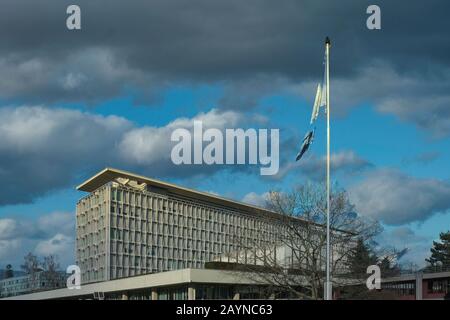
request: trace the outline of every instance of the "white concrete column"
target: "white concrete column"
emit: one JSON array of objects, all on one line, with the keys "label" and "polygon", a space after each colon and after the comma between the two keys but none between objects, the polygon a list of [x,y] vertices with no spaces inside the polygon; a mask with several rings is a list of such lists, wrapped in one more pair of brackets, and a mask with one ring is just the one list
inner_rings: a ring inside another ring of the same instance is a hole
[{"label": "white concrete column", "polygon": [[195,286],[194,288],[191,284],[188,288],[188,300],[195,300]]},{"label": "white concrete column", "polygon": [[422,272],[418,272],[416,273],[415,290],[415,296],[416,300],[422,300],[423,298],[422,294],[423,290],[423,285],[422,287],[423,279],[423,274]]}]

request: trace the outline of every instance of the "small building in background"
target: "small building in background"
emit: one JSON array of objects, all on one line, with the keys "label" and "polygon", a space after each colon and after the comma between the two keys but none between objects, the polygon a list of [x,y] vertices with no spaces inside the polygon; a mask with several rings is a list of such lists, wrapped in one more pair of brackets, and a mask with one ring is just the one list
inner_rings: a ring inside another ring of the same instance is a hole
[{"label": "small building in background", "polygon": [[31,275],[29,274],[21,276],[13,277],[0,280],[0,298],[4,298],[9,297],[27,294],[43,291],[63,288],[66,286],[66,282],[67,276],[64,272],[59,272],[50,274],[44,271],[38,271]]}]

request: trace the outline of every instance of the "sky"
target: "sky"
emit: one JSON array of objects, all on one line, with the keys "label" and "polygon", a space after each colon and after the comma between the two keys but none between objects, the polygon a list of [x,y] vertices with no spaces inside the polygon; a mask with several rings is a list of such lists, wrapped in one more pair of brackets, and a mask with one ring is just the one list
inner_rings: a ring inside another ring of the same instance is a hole
[{"label": "sky", "polygon": [[[450,228],[450,46],[448,11],[450,4],[444,0],[416,1],[376,1],[381,10],[381,30],[368,30],[366,25],[368,1],[354,0],[331,1],[291,0],[280,2],[259,0],[128,1],[111,0],[106,3],[97,0],[59,1],[3,0],[0,12],[0,177],[0,268],[9,263],[18,269],[25,254],[30,251],[41,256],[55,253],[63,267],[74,262],[75,204],[85,194],[75,190],[75,186],[107,166],[122,169],[260,206],[269,190],[288,190],[297,184],[323,181],[325,172],[326,130],[323,113],[316,123],[316,137],[310,149],[300,163],[294,161],[303,136],[310,128],[309,121],[317,84],[323,79],[324,36],[331,37],[331,158],[332,180],[347,190],[358,214],[379,220],[385,229],[378,239],[380,244],[410,249],[401,261],[423,265],[433,241]],[[180,127],[192,128],[193,120],[200,120],[209,128],[263,128],[280,130],[280,170],[276,176],[261,176],[256,165],[215,165],[175,166],[170,159],[172,131]],[[69,31],[66,27],[66,7],[76,2],[81,8],[82,30]]]}]

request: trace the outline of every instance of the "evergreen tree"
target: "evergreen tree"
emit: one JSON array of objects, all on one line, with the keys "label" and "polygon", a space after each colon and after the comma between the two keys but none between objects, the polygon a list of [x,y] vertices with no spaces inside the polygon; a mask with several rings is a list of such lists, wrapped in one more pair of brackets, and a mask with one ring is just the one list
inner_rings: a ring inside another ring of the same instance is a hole
[{"label": "evergreen tree", "polygon": [[396,276],[400,274],[400,268],[398,264],[399,263],[394,262],[394,257],[390,256],[386,256],[380,261],[378,265],[379,265],[382,277],[391,277]]},{"label": "evergreen tree", "polygon": [[369,245],[365,243],[363,239],[360,238],[351,253],[348,260],[348,264],[349,270],[354,277],[361,277],[366,275],[367,268],[368,266],[377,264],[377,257],[372,251]]},{"label": "evergreen tree", "polygon": [[433,241],[433,247],[429,250],[431,251],[431,255],[429,259],[425,260],[430,263],[431,266],[436,267],[436,266],[443,267],[450,267],[450,231],[440,233],[440,242]]},{"label": "evergreen tree", "polygon": [[369,299],[370,293],[365,284],[366,278],[368,277],[367,270],[368,266],[377,264],[377,258],[370,246],[361,238],[359,238],[356,243],[356,244],[350,253],[348,257],[347,263],[347,267],[349,272],[350,273],[348,277],[356,280],[356,284],[351,286],[347,286],[341,290],[341,297],[345,299]]}]

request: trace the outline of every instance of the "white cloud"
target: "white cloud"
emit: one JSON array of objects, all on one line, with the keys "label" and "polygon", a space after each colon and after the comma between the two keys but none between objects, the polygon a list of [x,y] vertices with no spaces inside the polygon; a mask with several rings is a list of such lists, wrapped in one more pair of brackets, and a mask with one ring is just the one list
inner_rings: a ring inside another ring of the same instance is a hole
[{"label": "white cloud", "polygon": [[57,255],[62,266],[73,263],[74,259],[75,219],[75,214],[67,212],[53,212],[41,216],[35,219],[25,218],[4,218],[0,219],[0,268],[5,264],[10,263],[18,267],[22,262],[23,258],[29,251],[41,257],[50,254]]},{"label": "white cloud", "polygon": [[171,134],[175,129],[182,128],[192,131],[194,121],[201,121],[204,129],[209,128],[215,128],[222,130],[235,127],[244,120],[243,114],[231,111],[221,112],[213,109],[206,113],[201,113],[191,119],[187,118],[179,118],[162,127],[148,127],[136,128],[131,130],[125,134],[119,144],[119,150],[123,158],[128,162],[140,165],[153,164],[157,162],[170,162],[171,149],[173,145],[170,140]]},{"label": "white cloud", "polygon": [[417,221],[424,221],[436,213],[440,212],[444,212],[450,209],[450,184],[444,181],[436,179],[415,178],[407,175],[395,170],[380,169],[370,173],[365,180],[358,184],[351,187],[349,191],[351,201],[356,205],[356,210],[360,213],[366,216],[377,219],[387,224],[396,225]]},{"label": "white cloud", "polygon": [[48,234],[58,233],[62,233],[68,235],[74,234],[75,230],[75,217],[74,213],[68,212],[53,212],[39,217],[36,223],[37,228],[44,231]]},{"label": "white cloud", "polygon": [[30,202],[34,197],[66,185],[71,182],[73,176],[84,168],[92,166],[105,166],[105,162],[109,159],[114,159],[114,148],[115,143],[125,131],[131,128],[131,123],[124,118],[113,116],[101,116],[69,109],[48,108],[40,106],[23,106],[15,108],[0,108],[0,115],[0,178],[3,184],[9,188],[3,188],[0,198],[0,204]]},{"label": "white cloud", "polygon": [[0,239],[8,239],[16,233],[17,225],[16,221],[12,219],[0,219]]},{"label": "white cloud", "polygon": [[0,261],[2,264],[0,264],[0,268],[3,268],[4,266],[3,264],[6,264],[10,262],[9,257],[11,257],[11,253],[13,253],[17,254],[17,250],[20,248],[21,242],[21,241],[16,239],[14,240],[0,240]]},{"label": "white cloud", "polygon": [[426,263],[424,258],[428,258],[430,254],[430,248],[432,244],[432,239],[421,235],[407,226],[401,226],[385,231],[378,236],[377,240],[382,247],[394,248],[398,250],[402,250],[407,249],[407,252],[401,257],[399,261],[401,264],[410,263],[414,263],[420,267],[424,267]]},{"label": "white cloud", "polygon": [[63,256],[63,260],[67,260],[67,256],[74,258],[74,252],[75,254],[74,245],[74,238],[60,233],[56,233],[52,238],[45,240],[39,241],[36,246],[34,250],[36,254],[40,256],[57,255],[61,260],[61,256]]},{"label": "white cloud", "polygon": [[[125,118],[114,116],[103,116],[71,109],[51,108],[40,106],[23,106],[15,108],[0,108],[0,178],[3,184],[9,186],[0,193],[0,204],[11,204],[28,202],[50,191],[77,183],[73,179],[87,170],[98,170],[107,166],[114,166],[130,170],[137,170],[142,173],[159,177],[176,176],[186,177],[206,173],[213,173],[226,167],[224,166],[195,166],[188,168],[174,165],[170,160],[171,147],[175,144],[169,139],[173,130],[181,127],[191,130],[194,120],[201,120],[205,128],[212,127],[220,129],[233,128],[241,124],[246,125],[250,122],[259,123],[264,119],[258,116],[245,117],[242,113],[231,111],[222,112],[213,109],[208,112],[199,114],[192,118],[178,118],[164,126],[158,127],[149,126],[137,127]],[[245,166],[235,166],[237,170],[245,170]]]},{"label": "white cloud", "polygon": [[[5,108],[0,109],[0,133],[2,137],[0,144],[0,151],[19,152],[28,153],[33,152],[52,151],[56,154],[67,153],[74,154],[80,152],[92,151],[91,148],[98,148],[106,141],[114,140],[118,136],[131,127],[131,123],[127,120],[121,117],[113,116],[101,116],[70,109],[47,108],[42,106],[21,106],[23,107]],[[55,144],[59,149],[54,150]],[[97,139],[91,139],[94,135]],[[77,144],[71,143],[77,141]]]},{"label": "white cloud", "polygon": [[267,192],[260,194],[258,194],[254,192],[250,192],[243,197],[242,202],[261,207],[264,207],[269,196],[269,193]]},{"label": "white cloud", "polygon": [[[318,157],[313,154],[306,154],[299,162],[289,162],[280,169],[278,174],[273,178],[280,179],[284,177],[292,171],[297,170],[308,178],[316,181],[324,179],[326,172],[326,156]],[[371,163],[357,155],[353,150],[344,150],[331,154],[330,163],[331,168],[334,173],[354,174],[359,173],[365,169],[372,167]]]}]

